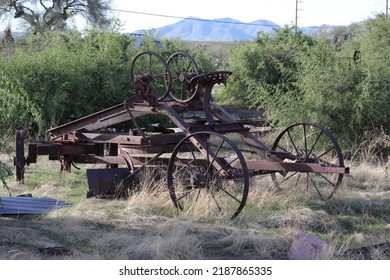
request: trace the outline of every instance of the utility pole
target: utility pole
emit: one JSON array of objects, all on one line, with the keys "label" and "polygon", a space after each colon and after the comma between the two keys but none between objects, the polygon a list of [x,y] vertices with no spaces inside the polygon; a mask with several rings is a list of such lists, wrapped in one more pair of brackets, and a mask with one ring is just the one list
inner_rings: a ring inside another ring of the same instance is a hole
[{"label": "utility pole", "polygon": [[[295,27],[297,31],[298,28],[298,4],[299,0],[296,0],[296,4],[295,19]],[[385,0],[387,1],[389,0]]]},{"label": "utility pole", "polygon": [[386,13],[386,18],[388,18],[388,14],[389,8],[388,0],[386,0],[386,11],[385,15]]}]

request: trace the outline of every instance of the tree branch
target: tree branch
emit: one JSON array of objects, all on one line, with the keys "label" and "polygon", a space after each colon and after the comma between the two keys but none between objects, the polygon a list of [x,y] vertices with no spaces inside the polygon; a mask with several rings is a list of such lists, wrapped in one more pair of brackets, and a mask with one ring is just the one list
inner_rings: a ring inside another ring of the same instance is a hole
[{"label": "tree branch", "polygon": [[43,9],[47,9],[47,8],[44,4],[42,0],[40,0],[41,7],[42,6],[45,8]]}]

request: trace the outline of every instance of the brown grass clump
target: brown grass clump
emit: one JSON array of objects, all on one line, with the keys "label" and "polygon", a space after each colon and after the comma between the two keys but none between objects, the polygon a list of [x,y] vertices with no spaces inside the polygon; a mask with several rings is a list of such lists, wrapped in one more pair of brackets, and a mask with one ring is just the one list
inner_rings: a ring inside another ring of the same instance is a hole
[{"label": "brown grass clump", "polygon": [[[260,176],[252,182],[247,203],[241,214],[234,220],[225,219],[208,210],[208,200],[201,200],[186,212],[180,212],[172,204],[164,181],[143,180],[129,198],[113,199],[86,198],[86,183],[85,170],[81,169],[65,176],[58,174],[58,170],[43,160],[44,169],[28,171],[25,184],[10,183],[10,189],[13,195],[30,192],[34,197],[51,197],[63,200],[69,203],[70,207],[39,215],[0,217],[0,259],[192,259],[287,259],[287,253],[296,234],[301,231],[309,232],[325,240],[329,246],[320,258],[327,259],[361,259],[365,257],[359,248],[389,242],[390,220],[390,193],[386,188],[388,183],[386,167],[376,164],[364,164],[351,167],[351,175],[345,178],[343,185],[332,199],[324,202],[319,199],[315,192],[301,188],[288,188],[277,192],[269,175]],[[389,255],[388,250],[384,247],[371,249],[370,256],[374,259],[386,259]],[[61,248],[59,254],[49,254],[46,248]],[[3,189],[0,196],[8,196],[7,192]]]}]

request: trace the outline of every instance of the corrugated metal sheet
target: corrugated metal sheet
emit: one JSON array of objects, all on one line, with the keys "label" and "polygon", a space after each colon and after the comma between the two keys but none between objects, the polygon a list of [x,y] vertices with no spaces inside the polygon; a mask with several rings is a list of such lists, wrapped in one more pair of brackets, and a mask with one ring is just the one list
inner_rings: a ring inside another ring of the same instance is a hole
[{"label": "corrugated metal sheet", "polygon": [[38,214],[54,210],[69,206],[65,202],[50,198],[44,198],[22,197],[0,197],[0,215],[8,215],[31,214]]}]

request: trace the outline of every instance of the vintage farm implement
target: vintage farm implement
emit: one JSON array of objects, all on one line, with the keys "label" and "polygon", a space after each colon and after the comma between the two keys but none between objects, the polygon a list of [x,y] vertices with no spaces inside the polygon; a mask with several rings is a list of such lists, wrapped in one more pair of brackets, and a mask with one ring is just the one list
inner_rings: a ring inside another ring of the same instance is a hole
[{"label": "vintage farm implement", "polygon": [[[323,200],[330,198],[340,186],[344,174],[350,171],[344,165],[342,152],[336,140],[329,131],[315,124],[307,123],[294,124],[282,131],[273,144],[269,147],[251,133],[249,128],[213,101],[212,92],[214,85],[224,83],[232,73],[228,71],[219,71],[207,73],[200,73],[198,65],[190,55],[180,52],[175,53],[166,60],[157,53],[150,51],[139,53],[132,61],[130,74],[134,87],[134,94],[125,102],[65,124],[48,130],[50,142],[28,143],[28,156],[25,156],[23,131],[16,131],[16,154],[15,161],[17,180],[22,181],[24,177],[25,166],[37,162],[37,156],[48,155],[50,160],[60,160],[62,171],[69,171],[74,163],[104,164],[105,168],[86,169],[89,187],[88,196],[107,195],[116,195],[126,193],[133,188],[142,170],[148,168],[153,170],[162,169],[160,176],[165,183],[174,205],[180,210],[196,208],[200,204],[207,204],[208,211],[221,213],[233,219],[241,212],[247,201],[250,185],[256,175],[270,174],[271,183],[278,189],[289,187],[301,187],[316,191]],[[149,132],[140,125],[139,118],[149,115],[164,115],[173,125],[167,128],[156,125],[154,132]],[[128,124],[129,129],[123,132],[123,128]],[[115,128],[120,124],[122,130]]]}]

